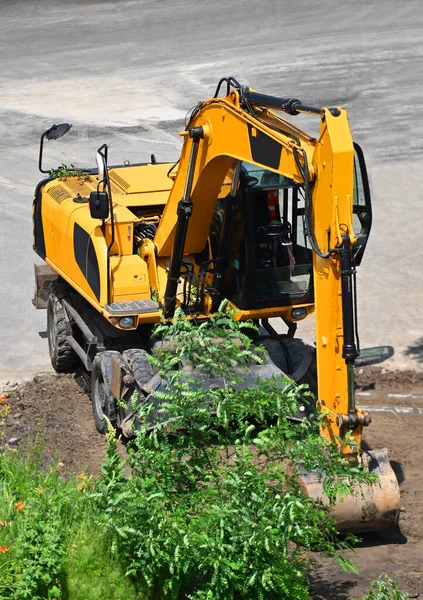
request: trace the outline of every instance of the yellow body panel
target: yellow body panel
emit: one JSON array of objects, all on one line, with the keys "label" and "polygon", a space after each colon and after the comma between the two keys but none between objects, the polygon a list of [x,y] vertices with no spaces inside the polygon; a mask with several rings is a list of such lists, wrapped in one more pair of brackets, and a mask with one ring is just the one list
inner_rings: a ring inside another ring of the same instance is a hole
[{"label": "yellow body panel", "polygon": [[[173,183],[167,174],[171,165],[164,163],[164,164],[133,166],[110,168],[109,175],[111,182],[118,187],[125,193],[130,195],[134,193],[140,193],[144,194],[170,191]],[[140,178],[140,168],[142,171],[142,178]]]},{"label": "yellow body panel", "polygon": [[[42,197],[42,214],[46,261],[107,319],[111,317],[103,308],[108,304],[107,289],[107,249],[111,241],[111,219],[106,220],[104,232],[98,219],[91,219],[88,202],[89,193],[97,189],[97,178],[93,176],[82,183],[74,176],[63,180],[56,179],[45,184]],[[115,239],[111,249],[112,298],[113,302],[150,299],[150,280],[146,263],[141,257],[133,254],[134,244],[134,223],[139,220],[134,211],[139,208],[145,212],[145,207],[160,212],[167,200],[172,181],[166,174],[173,163],[160,165],[144,165],[111,169],[113,175],[111,179],[113,198]],[[88,277],[90,246],[98,266],[98,282]],[[160,312],[139,315],[138,322],[159,322]],[[79,197],[87,198],[87,202],[73,201]]]},{"label": "yellow body panel", "polygon": [[[241,310],[232,303],[230,301],[229,305],[235,310],[234,317],[237,320],[247,320],[251,319],[253,320],[280,317],[286,318],[288,321],[295,322],[297,319],[291,317],[292,306],[286,306],[267,308],[245,310]],[[314,310],[314,304],[296,304],[294,308],[306,308],[308,317]]]},{"label": "yellow body panel", "polygon": [[113,290],[113,298],[115,302],[150,299],[150,288],[146,262],[142,258],[137,255],[130,255],[128,256],[112,256],[110,262]]}]

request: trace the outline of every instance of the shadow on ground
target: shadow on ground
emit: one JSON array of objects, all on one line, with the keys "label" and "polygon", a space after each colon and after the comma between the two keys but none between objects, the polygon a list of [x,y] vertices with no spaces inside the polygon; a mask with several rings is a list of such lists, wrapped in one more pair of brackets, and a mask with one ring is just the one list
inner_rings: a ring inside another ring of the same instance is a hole
[{"label": "shadow on ground", "polygon": [[387,360],[393,356],[395,352],[394,347],[387,345],[374,347],[362,348],[361,347],[359,356],[356,360],[356,367],[362,367],[369,366],[379,364]]},{"label": "shadow on ground", "polygon": [[358,584],[352,580],[336,581],[328,583],[325,574],[310,574],[311,594],[311,600],[350,600],[354,588]]},{"label": "shadow on ground", "polygon": [[407,347],[407,348],[404,353],[405,355],[410,356],[414,359],[421,363],[423,363],[423,337],[417,339],[415,343]]}]

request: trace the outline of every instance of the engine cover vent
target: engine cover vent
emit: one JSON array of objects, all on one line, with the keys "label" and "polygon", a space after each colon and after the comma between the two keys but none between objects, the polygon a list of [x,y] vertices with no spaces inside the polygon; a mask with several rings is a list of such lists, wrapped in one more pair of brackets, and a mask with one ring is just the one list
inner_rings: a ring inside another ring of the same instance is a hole
[{"label": "engine cover vent", "polygon": [[109,171],[109,178],[117,185],[122,189],[125,191],[130,187],[130,184],[126,181],[117,173],[113,171]]},{"label": "engine cover vent", "polygon": [[71,198],[71,194],[64,188],[60,185],[58,185],[53,187],[48,190],[48,194],[57,202],[60,204],[60,203],[69,198]]}]

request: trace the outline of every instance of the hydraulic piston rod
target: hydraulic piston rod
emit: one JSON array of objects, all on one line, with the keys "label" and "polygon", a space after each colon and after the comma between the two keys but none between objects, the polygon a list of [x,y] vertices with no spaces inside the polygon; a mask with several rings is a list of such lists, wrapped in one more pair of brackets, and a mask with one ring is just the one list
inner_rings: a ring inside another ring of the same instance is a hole
[{"label": "hydraulic piston rod", "polygon": [[168,276],[167,284],[164,297],[165,305],[165,317],[171,317],[175,311],[177,288],[180,276],[181,268],[189,220],[192,213],[192,208],[191,193],[196,162],[199,144],[200,139],[204,139],[204,131],[202,127],[193,127],[189,132],[192,143],[187,176],[185,184],[184,195],[178,204],[177,213],[178,217]]},{"label": "hydraulic piston rod", "polygon": [[[282,98],[275,96],[254,92],[247,89],[244,93],[244,98],[250,102],[251,104],[277,110],[281,110],[291,115],[296,115],[300,113],[304,113],[317,115],[321,115],[322,109],[320,108],[303,105],[299,99],[293,98]],[[339,116],[340,112],[338,108],[329,108],[329,110],[333,116]]]},{"label": "hydraulic piston rod", "polygon": [[352,259],[351,244],[349,235],[342,235],[343,242],[340,251],[341,281],[343,324],[343,342],[342,355],[345,360],[347,366],[348,388],[348,412],[350,417],[355,414],[354,368],[354,364],[355,360],[359,354],[355,341],[354,312],[355,308],[353,298],[353,277],[355,270]]}]

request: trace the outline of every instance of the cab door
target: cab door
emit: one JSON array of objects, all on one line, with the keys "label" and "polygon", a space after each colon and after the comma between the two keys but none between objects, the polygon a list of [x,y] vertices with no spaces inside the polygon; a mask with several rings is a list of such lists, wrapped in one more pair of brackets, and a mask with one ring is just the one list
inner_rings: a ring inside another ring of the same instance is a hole
[{"label": "cab door", "polygon": [[353,247],[355,263],[356,265],[360,264],[366,247],[371,228],[372,220],[372,212],[370,191],[366,166],[363,152],[361,148],[358,144],[354,143],[355,154],[354,161],[354,188],[353,211],[353,221],[354,233],[357,239]]}]

